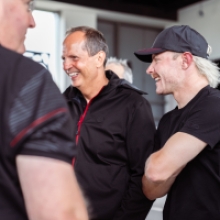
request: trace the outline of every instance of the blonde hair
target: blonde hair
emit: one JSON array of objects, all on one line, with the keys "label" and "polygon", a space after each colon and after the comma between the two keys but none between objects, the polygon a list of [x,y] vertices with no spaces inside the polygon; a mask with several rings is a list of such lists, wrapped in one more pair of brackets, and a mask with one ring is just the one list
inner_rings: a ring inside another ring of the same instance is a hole
[{"label": "blonde hair", "polygon": [[[200,74],[204,75],[208,80],[210,86],[214,88],[216,88],[220,82],[220,73],[219,71],[220,69],[217,64],[207,59],[201,57],[195,56],[193,54],[193,60]],[[181,54],[179,53],[174,52],[173,58],[174,60]],[[209,53],[211,53],[211,46],[209,46]]]},{"label": "blonde hair", "polygon": [[208,80],[211,87],[216,88],[220,82],[220,76],[219,67],[214,63],[207,59],[195,56],[193,56],[193,59],[200,73],[201,74],[205,76]]}]

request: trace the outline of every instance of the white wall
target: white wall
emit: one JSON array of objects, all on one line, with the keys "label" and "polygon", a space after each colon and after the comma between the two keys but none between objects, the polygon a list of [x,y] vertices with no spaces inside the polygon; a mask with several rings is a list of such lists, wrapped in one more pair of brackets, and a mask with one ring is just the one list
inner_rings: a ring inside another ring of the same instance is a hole
[{"label": "white wall", "polygon": [[219,38],[220,34],[220,0],[209,0],[207,1],[203,1],[200,3],[198,3],[188,7],[186,7],[178,11],[178,17],[179,23],[188,25],[195,29],[205,37],[207,41],[212,47],[213,51],[210,57],[212,59],[219,59],[220,57],[220,42]]}]

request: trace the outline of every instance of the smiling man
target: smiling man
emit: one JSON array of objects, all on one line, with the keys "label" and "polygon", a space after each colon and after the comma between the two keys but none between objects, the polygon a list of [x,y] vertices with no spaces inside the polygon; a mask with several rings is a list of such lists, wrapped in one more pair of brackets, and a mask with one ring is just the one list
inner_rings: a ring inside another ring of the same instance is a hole
[{"label": "smiling man", "polygon": [[38,220],[88,220],[88,216],[83,198],[72,168],[71,162],[76,153],[72,137],[72,125],[71,117],[64,99],[53,81],[49,72],[41,65],[32,61],[21,54],[25,52],[24,42],[27,29],[35,27],[35,23],[32,14],[32,10],[33,2],[29,0],[0,0],[0,72],[1,76],[0,85],[0,190],[0,220]]},{"label": "smiling man", "polygon": [[168,193],[163,215],[165,220],[182,220],[191,219],[196,220],[219,219],[220,213],[220,171],[219,173],[220,162],[219,158],[220,152],[220,91],[214,88],[218,85],[220,73],[217,66],[209,60],[209,56],[211,48],[206,41],[203,36],[188,26],[183,25],[179,26],[173,26],[162,31],[157,37],[152,47],[138,51],[134,54],[142,61],[151,63],[146,72],[155,79],[156,87],[156,92],[161,95],[172,94],[179,105],[173,110],[164,115],[160,122],[156,133],[155,144],[155,152],[150,156],[146,162],[145,171],[143,178],[143,189],[146,196],[150,199],[155,199],[163,196]]},{"label": "smiling man", "polygon": [[147,100],[142,96],[143,92],[134,88],[111,71],[105,71],[105,65],[108,52],[108,47],[102,34],[97,30],[87,27],[76,27],[67,32],[63,45],[63,67],[65,71],[71,79],[72,85],[65,92],[65,96],[69,105],[74,121],[74,135],[76,139],[78,152],[76,161],[74,166],[78,180],[89,202],[91,211],[91,220],[137,220],[144,220],[153,203],[145,197],[142,191],[141,181],[144,170],[144,164],[146,159],[152,151],[155,127],[150,106]]}]

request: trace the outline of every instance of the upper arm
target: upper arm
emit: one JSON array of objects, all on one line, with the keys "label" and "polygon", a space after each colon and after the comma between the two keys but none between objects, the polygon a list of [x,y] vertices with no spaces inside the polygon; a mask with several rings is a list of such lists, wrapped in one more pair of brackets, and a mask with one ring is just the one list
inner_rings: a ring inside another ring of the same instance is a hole
[{"label": "upper arm", "polygon": [[167,141],[163,148],[153,154],[150,159],[150,163],[148,165],[147,171],[150,176],[154,179],[158,181],[162,181],[174,176],[178,175],[184,166],[195,157],[204,149],[207,144],[201,140],[189,134],[181,132],[177,132],[172,136]]},{"label": "upper arm", "polygon": [[87,219],[87,217],[85,205],[71,165],[65,162],[59,160],[36,156],[29,156],[19,155],[16,159],[17,168],[20,182],[23,194],[28,215],[30,220],[47,219],[47,220],[64,219]]},{"label": "upper arm", "polygon": [[14,99],[7,119],[9,127],[9,137],[11,149],[16,149],[16,154],[42,156],[46,156],[70,162],[75,155],[76,151],[73,140],[73,127],[71,118],[64,98],[53,81],[49,73],[43,69],[35,74],[34,76],[30,77],[18,91]]}]

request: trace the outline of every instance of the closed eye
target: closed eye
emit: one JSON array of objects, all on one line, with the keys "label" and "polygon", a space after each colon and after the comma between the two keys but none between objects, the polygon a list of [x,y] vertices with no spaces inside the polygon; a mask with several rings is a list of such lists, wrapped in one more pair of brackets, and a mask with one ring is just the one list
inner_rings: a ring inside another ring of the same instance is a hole
[{"label": "closed eye", "polygon": [[72,55],[67,57],[63,56],[61,58],[64,62],[67,58],[75,61],[76,60],[80,57]]}]

